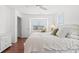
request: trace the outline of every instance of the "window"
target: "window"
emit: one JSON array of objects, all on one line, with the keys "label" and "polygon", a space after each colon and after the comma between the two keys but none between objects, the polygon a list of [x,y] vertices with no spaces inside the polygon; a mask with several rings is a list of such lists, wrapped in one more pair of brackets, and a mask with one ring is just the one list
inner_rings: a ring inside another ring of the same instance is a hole
[{"label": "window", "polygon": [[57,15],[57,25],[59,26],[64,24],[64,16],[63,15],[59,15],[58,17]]},{"label": "window", "polygon": [[31,30],[42,30],[43,28],[47,28],[48,26],[48,20],[46,19],[32,19],[31,22]]}]

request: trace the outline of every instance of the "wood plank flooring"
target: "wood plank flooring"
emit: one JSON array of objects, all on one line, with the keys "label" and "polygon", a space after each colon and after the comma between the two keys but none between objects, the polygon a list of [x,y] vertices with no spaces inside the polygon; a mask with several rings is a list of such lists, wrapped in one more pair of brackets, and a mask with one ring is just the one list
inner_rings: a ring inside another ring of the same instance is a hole
[{"label": "wood plank flooring", "polygon": [[8,48],[4,51],[1,53],[24,53],[24,45],[25,39],[23,39],[19,38],[17,42],[17,43],[12,44],[12,46]]}]

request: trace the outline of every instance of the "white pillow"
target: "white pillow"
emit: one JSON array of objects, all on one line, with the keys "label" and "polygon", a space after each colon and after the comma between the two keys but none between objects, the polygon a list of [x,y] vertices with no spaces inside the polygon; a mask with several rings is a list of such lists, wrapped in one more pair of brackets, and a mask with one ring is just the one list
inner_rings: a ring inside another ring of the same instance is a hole
[{"label": "white pillow", "polygon": [[72,35],[72,34],[68,36],[68,38],[77,39],[79,40],[79,36],[75,35]]},{"label": "white pillow", "polygon": [[79,32],[75,31],[70,34],[75,35],[77,35],[78,37],[79,33]]},{"label": "white pillow", "polygon": [[64,28],[60,28],[58,32],[57,31],[57,36],[61,38],[62,38],[64,37],[64,39],[67,34],[68,33],[69,33],[68,29]]}]

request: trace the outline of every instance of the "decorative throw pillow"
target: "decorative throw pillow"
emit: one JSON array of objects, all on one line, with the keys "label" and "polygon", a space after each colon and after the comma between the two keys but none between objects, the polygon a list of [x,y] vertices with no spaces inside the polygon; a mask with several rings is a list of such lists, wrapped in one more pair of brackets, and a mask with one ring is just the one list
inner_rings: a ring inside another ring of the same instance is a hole
[{"label": "decorative throw pillow", "polygon": [[44,28],[46,27],[42,28],[41,32],[46,32],[46,28]]},{"label": "decorative throw pillow", "polygon": [[56,35],[56,34],[59,29],[57,28],[53,30],[52,35]]},{"label": "decorative throw pillow", "polygon": [[68,38],[70,35],[68,32],[65,37]]},{"label": "decorative throw pillow", "polygon": [[65,28],[60,28],[58,32],[57,31],[57,36],[61,38],[65,37],[63,38],[65,38],[68,32],[69,34],[69,31]]}]

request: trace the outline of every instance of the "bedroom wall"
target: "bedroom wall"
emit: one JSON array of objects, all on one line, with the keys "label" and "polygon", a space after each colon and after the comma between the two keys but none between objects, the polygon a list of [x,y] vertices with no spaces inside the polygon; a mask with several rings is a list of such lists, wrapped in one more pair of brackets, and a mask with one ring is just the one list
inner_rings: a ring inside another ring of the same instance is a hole
[{"label": "bedroom wall", "polygon": [[10,23],[11,21],[11,28],[10,26],[11,30],[11,34],[12,42],[13,43],[17,42],[17,29],[16,31],[17,27],[16,24],[17,26],[17,21],[15,13],[15,9],[11,8],[10,10],[11,10],[10,14],[11,12],[10,16],[11,14],[10,18],[11,16],[10,20],[11,19]]},{"label": "bedroom wall", "polygon": [[[79,20],[79,6],[77,5],[72,5],[68,6],[70,5],[66,6],[64,5],[62,6],[58,6],[56,7],[55,5],[55,9],[58,10],[55,12],[59,13],[55,15],[57,16],[59,14],[63,13],[64,17],[64,24],[78,24],[79,25],[78,21],[79,22],[78,18]],[[52,10],[52,12],[53,12],[53,11]]]},{"label": "bedroom wall", "polygon": [[0,8],[0,34],[3,35],[7,35],[11,36],[12,43],[18,42],[17,41],[17,16],[21,16],[18,11],[17,11],[13,8],[12,8],[5,6],[1,5]]},{"label": "bedroom wall", "polygon": [[78,24],[79,26],[79,7],[77,8],[78,7],[74,8],[76,7],[72,8],[69,10],[64,12],[64,24]]},{"label": "bedroom wall", "polygon": [[8,35],[11,39],[11,22],[10,13],[10,9],[8,7],[1,5],[0,8],[0,35],[4,35],[2,36]]},{"label": "bedroom wall", "polygon": [[1,5],[0,8],[0,34],[4,35],[8,35],[11,36],[11,11],[8,7]]},{"label": "bedroom wall", "polygon": [[22,15],[22,37],[26,38],[27,36],[28,38],[30,30],[29,25],[29,19],[28,15]]},{"label": "bedroom wall", "polygon": [[[73,23],[77,24],[76,23],[78,24],[77,20],[78,22],[79,20],[78,21],[79,17],[78,14],[79,16],[79,6],[77,5],[45,5],[47,6],[43,6],[45,7],[49,10],[45,10],[32,6],[31,6],[28,8],[27,8],[25,13],[28,14],[57,14],[64,13],[64,16],[65,24],[75,24]],[[72,21],[72,22],[71,23],[71,21]]]},{"label": "bedroom wall", "polygon": [[10,13],[11,16],[10,17],[11,21],[10,19],[11,24],[10,29],[11,27],[11,30],[12,42],[13,43],[17,42],[17,16],[21,17],[21,15],[19,11],[13,8],[10,8],[11,13],[10,11],[11,15]]},{"label": "bedroom wall", "polygon": [[6,33],[6,29],[5,31],[7,19],[6,18],[6,10],[4,9],[7,9],[3,6],[0,6],[0,33],[2,34]]},{"label": "bedroom wall", "polygon": [[[64,17],[64,24],[78,24],[79,25],[78,21],[79,22],[78,18],[79,20],[79,6],[77,5],[69,5],[71,6],[67,5],[69,6],[57,6],[60,8],[55,7],[57,8],[57,12],[63,13]],[[58,10],[59,10],[59,11],[58,12]]]}]

